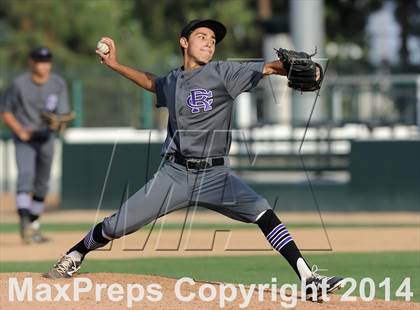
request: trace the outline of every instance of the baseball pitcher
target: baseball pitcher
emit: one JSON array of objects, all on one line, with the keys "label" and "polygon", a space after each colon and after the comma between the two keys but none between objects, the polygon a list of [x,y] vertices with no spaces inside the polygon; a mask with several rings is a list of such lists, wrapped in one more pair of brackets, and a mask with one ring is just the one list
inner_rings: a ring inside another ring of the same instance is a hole
[{"label": "baseball pitcher", "polygon": [[226,27],[216,20],[192,20],[180,32],[179,42],[183,55],[183,65],[160,77],[119,64],[117,57],[117,51],[114,41],[106,36],[100,40],[110,48],[96,51],[104,64],[141,87],[156,94],[158,108],[165,107],[169,112],[167,135],[161,154],[164,159],[163,165],[149,182],[123,203],[119,210],[99,223],[78,243],[68,250],[64,256],[44,275],[50,278],[69,278],[79,269],[84,258],[91,251],[104,246],[112,240],[134,232],[145,225],[166,214],[179,209],[199,205],[223,214],[235,220],[258,225],[270,244],[287,260],[299,278],[316,287],[312,293],[319,296],[321,292],[321,283],[326,281],[328,294],[340,288],[343,282],[343,278],[321,276],[308,266],[287,228],[274,213],[271,205],[253,190],[231,170],[226,160],[230,148],[231,138],[230,130],[234,98],[243,92],[252,90],[263,77],[273,74],[288,76],[289,86],[302,91],[311,91],[319,89],[322,78],[322,68],[311,60],[310,55],[279,49],[277,52],[280,59],[270,63],[252,62],[212,61],[216,46],[226,35]]}]

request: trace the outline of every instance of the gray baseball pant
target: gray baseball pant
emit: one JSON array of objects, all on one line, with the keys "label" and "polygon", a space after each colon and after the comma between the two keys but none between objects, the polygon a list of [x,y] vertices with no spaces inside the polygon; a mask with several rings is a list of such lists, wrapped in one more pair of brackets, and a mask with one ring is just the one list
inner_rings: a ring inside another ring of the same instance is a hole
[{"label": "gray baseball pant", "polygon": [[216,166],[200,170],[188,170],[183,166],[166,160],[162,166],[148,183],[124,202],[118,211],[103,220],[102,233],[109,239],[115,239],[134,232],[143,226],[166,214],[186,207],[198,205],[218,212],[236,220],[249,223],[254,223],[259,215],[265,211],[272,208],[266,200],[257,194],[227,166]]},{"label": "gray baseball pant", "polygon": [[[31,193],[35,196],[44,198],[47,195],[54,151],[54,136],[51,136],[46,142],[23,142],[17,139],[14,139],[16,160],[18,172],[17,183],[17,193]],[[18,198],[17,205],[18,208],[22,207],[26,208],[30,206],[21,206]]]}]

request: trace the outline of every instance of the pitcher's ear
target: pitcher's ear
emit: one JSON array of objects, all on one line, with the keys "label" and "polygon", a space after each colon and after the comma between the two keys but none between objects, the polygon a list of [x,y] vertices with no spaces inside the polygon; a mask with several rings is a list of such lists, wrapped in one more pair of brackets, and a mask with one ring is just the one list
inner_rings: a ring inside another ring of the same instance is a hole
[{"label": "pitcher's ear", "polygon": [[183,48],[187,48],[188,46],[188,42],[187,38],[183,37],[181,37],[179,41],[180,42],[180,46]]}]

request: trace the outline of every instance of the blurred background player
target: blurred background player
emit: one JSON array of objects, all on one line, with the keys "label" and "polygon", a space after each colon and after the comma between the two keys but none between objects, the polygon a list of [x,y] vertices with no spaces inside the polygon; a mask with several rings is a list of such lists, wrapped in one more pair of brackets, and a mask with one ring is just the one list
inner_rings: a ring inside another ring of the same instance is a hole
[{"label": "blurred background player", "polygon": [[48,121],[43,117],[43,113],[62,115],[70,112],[66,82],[56,74],[51,73],[53,56],[50,50],[45,47],[34,48],[30,53],[28,61],[29,72],[24,73],[15,78],[2,97],[0,104],[0,114],[5,123],[12,131],[15,148],[16,162],[18,171],[16,205],[20,221],[20,230],[22,241],[26,243],[43,243],[50,240],[40,232],[39,218],[44,209],[44,201],[47,194],[54,149],[54,132],[50,128]]}]

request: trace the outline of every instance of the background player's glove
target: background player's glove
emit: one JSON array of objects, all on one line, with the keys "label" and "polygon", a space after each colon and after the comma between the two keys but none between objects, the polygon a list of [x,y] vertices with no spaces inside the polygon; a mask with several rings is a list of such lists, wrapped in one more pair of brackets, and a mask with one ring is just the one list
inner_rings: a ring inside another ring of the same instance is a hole
[{"label": "background player's glove", "polygon": [[[277,55],[282,63],[287,72],[288,82],[288,86],[301,92],[306,91],[314,91],[320,89],[321,84],[323,77],[323,71],[322,67],[310,58],[317,53],[310,55],[304,52],[298,52],[291,50],[281,49],[276,50]],[[319,68],[320,73],[320,77],[318,81],[316,79],[317,68]]]},{"label": "background player's glove", "polygon": [[71,121],[75,118],[75,117],[74,113],[71,113],[60,115],[54,113],[48,112],[42,112],[42,116],[43,120],[47,123],[48,127],[49,130],[59,132],[63,132]]}]

